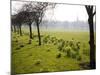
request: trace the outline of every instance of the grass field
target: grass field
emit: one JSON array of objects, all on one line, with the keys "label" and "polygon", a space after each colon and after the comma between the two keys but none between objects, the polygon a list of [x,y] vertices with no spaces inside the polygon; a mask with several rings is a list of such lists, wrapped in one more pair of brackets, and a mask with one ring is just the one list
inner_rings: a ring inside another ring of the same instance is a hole
[{"label": "grass field", "polygon": [[[27,43],[29,42],[29,34],[26,32],[24,32],[23,36],[19,36],[19,34],[15,33],[12,32],[12,41],[11,39],[12,45],[12,72],[18,74],[25,73],[29,73],[46,72],[54,72],[61,71],[78,70],[89,69],[88,65],[89,63],[89,33],[87,32],[42,32],[41,30],[42,45],[40,46],[38,46],[38,40],[37,33],[35,32],[33,32],[33,39],[31,40],[32,42],[31,44]],[[55,40],[52,39],[54,38]],[[76,48],[77,47],[79,48]]]}]

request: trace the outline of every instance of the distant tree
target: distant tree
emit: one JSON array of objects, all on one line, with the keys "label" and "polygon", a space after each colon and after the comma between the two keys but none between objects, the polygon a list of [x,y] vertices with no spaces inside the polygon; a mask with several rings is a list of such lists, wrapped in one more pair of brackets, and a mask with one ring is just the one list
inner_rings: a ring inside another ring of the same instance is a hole
[{"label": "distant tree", "polygon": [[96,67],[95,54],[95,50],[94,37],[94,27],[93,18],[96,13],[95,6],[91,5],[85,5],[86,10],[88,15],[88,21],[90,33],[90,42],[89,40],[90,48],[90,65],[91,69],[95,69]]}]

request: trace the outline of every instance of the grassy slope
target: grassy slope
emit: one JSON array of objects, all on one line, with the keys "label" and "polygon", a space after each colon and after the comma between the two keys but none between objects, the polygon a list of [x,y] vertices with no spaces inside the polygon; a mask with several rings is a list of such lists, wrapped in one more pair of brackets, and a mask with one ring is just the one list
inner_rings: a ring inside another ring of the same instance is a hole
[{"label": "grassy slope", "polygon": [[[73,37],[76,41],[80,41],[82,44],[81,43],[81,48],[80,52],[82,56],[82,60],[80,61],[76,61],[78,60],[67,57],[64,53],[59,51],[55,45],[51,44],[47,44],[40,46],[38,46],[37,38],[35,38],[32,40],[32,44],[28,44],[28,40],[29,38],[28,34],[26,35],[24,35],[20,37],[18,34],[12,33],[12,63],[13,71],[16,73],[30,73],[41,72],[45,72],[62,71],[73,70],[82,69],[79,65],[80,62],[89,62],[89,56],[83,55],[83,49],[85,46],[86,50],[89,50],[88,40],[89,42],[88,33],[86,32],[76,32],[78,33],[74,32],[41,32],[41,35],[46,35],[50,34],[49,35],[57,37],[59,39],[61,38],[65,40],[71,40]],[[61,58],[56,58],[56,56],[59,52],[60,53],[62,54]],[[25,47],[20,47],[22,45]],[[35,64],[38,62],[39,62],[39,64]],[[18,42],[15,41],[18,40]],[[35,36],[35,33],[34,34]],[[49,50],[51,51],[48,51]]]}]

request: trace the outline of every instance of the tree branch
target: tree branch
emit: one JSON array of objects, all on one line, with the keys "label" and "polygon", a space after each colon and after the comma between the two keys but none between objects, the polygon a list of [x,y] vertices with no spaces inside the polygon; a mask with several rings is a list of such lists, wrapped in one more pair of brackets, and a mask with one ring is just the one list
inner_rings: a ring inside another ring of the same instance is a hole
[{"label": "tree branch", "polygon": [[90,10],[88,5],[85,5],[86,10],[89,16],[89,10]]},{"label": "tree branch", "polygon": [[93,14],[93,17],[96,13],[96,10]]}]

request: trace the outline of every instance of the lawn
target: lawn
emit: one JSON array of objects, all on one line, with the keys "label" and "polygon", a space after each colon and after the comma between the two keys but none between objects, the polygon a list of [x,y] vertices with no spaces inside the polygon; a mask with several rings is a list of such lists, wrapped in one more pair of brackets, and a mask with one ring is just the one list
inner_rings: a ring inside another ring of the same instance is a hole
[{"label": "lawn", "polygon": [[[28,32],[24,32],[22,37],[18,35],[20,34],[12,32],[11,43],[12,41],[12,53],[11,51],[12,57],[12,72],[18,74],[34,73],[47,72],[67,71],[72,70],[80,70],[89,69],[88,65],[89,61],[89,33],[87,32],[54,32],[50,31],[46,32],[41,31],[41,35],[42,45],[40,46],[38,46],[38,40],[37,33],[35,32],[33,32],[33,39],[31,40],[32,42],[33,43],[29,44],[29,36]],[[78,44],[79,42],[79,48],[76,48],[77,43]],[[59,42],[61,39],[64,43],[64,46],[63,43]],[[54,37],[56,40],[51,41]],[[70,51],[68,54],[68,50],[70,49]],[[65,45],[66,41],[67,43],[67,45]],[[57,41],[56,43],[54,42]],[[75,49],[77,50],[72,50]],[[60,48],[61,46],[61,50]],[[74,46],[75,48],[73,48]],[[76,53],[78,54],[75,54]]]}]

